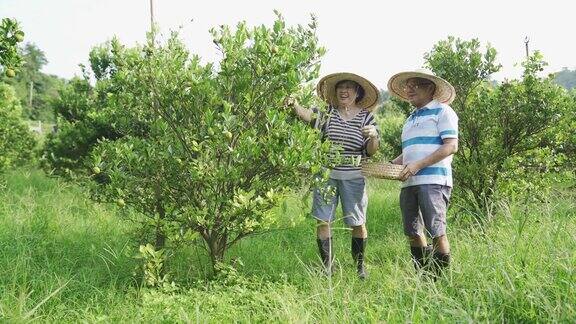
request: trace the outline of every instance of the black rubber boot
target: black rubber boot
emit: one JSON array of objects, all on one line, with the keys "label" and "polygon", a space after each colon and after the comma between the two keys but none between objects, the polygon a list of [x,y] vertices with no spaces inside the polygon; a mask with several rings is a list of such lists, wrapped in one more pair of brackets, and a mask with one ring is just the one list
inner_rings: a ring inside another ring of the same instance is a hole
[{"label": "black rubber boot", "polygon": [[435,252],[433,256],[433,272],[436,277],[440,277],[449,266],[450,262],[450,253],[447,253]]},{"label": "black rubber boot", "polygon": [[368,276],[365,268],[364,259],[364,254],[367,238],[360,238],[352,237],[351,249],[353,258],[356,263],[357,267],[357,274],[360,279],[364,279]]},{"label": "black rubber boot", "polygon": [[428,270],[429,266],[432,255],[432,247],[433,246],[429,245],[425,247],[410,247],[411,251],[412,258],[414,266],[417,271],[421,270]]},{"label": "black rubber boot", "polygon": [[332,242],[332,238],[322,240],[317,238],[317,242],[321,259],[322,259],[323,269],[326,275],[331,276],[333,271],[333,262],[334,256],[333,258]]}]

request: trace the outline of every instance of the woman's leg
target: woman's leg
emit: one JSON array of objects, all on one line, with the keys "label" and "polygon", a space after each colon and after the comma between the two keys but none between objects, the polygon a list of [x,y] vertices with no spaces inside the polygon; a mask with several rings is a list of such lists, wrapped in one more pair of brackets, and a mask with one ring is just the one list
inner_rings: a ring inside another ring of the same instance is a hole
[{"label": "woman's leg", "polygon": [[[312,214],[317,221],[317,226],[316,230],[318,247],[324,269],[327,275],[331,275],[332,271],[332,265],[334,258],[332,239],[331,223],[334,219],[335,212],[338,202],[338,194],[335,181],[336,180],[330,179],[327,186],[322,189],[315,189],[313,197]],[[327,194],[326,190],[334,191],[330,194]]]},{"label": "woman's leg", "polygon": [[364,279],[367,277],[364,261],[365,251],[367,240],[367,230],[365,224],[358,226],[352,226],[352,235],[351,250],[353,258],[356,263],[357,267],[357,271],[359,278]]},{"label": "woman's leg", "polygon": [[367,240],[366,215],[368,200],[366,189],[366,181],[363,177],[358,179],[342,180],[339,181],[339,191],[341,200],[345,223],[352,228],[351,252],[354,262],[356,263],[358,276],[363,280],[367,275],[365,267],[365,251]]}]

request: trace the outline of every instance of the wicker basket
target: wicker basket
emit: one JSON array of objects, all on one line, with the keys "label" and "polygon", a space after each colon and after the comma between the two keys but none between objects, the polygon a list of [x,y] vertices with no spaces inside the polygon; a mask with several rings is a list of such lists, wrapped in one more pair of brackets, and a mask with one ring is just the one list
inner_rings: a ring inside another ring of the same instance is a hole
[{"label": "wicker basket", "polygon": [[362,172],[364,176],[378,178],[382,179],[399,180],[401,171],[404,169],[404,165],[399,165],[393,164],[386,162],[374,162],[370,163],[362,163]]}]

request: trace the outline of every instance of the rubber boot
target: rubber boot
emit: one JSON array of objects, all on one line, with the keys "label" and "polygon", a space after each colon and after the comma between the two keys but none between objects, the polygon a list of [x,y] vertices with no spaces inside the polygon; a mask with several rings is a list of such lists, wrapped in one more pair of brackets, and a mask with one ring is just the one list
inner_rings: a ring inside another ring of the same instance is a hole
[{"label": "rubber boot", "polygon": [[414,266],[417,271],[422,270],[426,270],[429,268],[430,262],[432,255],[432,247],[433,246],[429,245],[425,247],[411,247],[411,253]]},{"label": "rubber boot", "polygon": [[433,256],[433,273],[436,278],[439,278],[449,266],[451,257],[450,258],[450,253],[447,253],[435,252]]},{"label": "rubber boot", "polygon": [[333,271],[333,262],[334,256],[333,258],[332,242],[332,238],[328,238],[323,240],[321,239],[317,239],[317,242],[322,262],[324,272],[327,276],[331,276]]},{"label": "rubber boot", "polygon": [[364,256],[367,238],[360,238],[352,237],[351,248],[352,255],[357,267],[357,274],[360,279],[365,279],[367,276],[367,272],[365,268],[364,260]]}]

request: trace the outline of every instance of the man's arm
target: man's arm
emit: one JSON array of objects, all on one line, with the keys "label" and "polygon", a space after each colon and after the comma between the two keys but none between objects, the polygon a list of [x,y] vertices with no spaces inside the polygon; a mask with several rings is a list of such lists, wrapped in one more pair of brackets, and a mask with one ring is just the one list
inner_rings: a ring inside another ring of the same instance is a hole
[{"label": "man's arm", "polygon": [[393,164],[402,165],[403,163],[403,155],[401,154],[394,159],[390,161]]},{"label": "man's arm", "polygon": [[414,175],[420,170],[426,167],[436,163],[451,155],[456,153],[458,150],[458,138],[447,138],[443,140],[443,145],[434,152],[426,157],[422,159],[408,164],[404,169],[400,175],[402,181],[403,181]]}]

